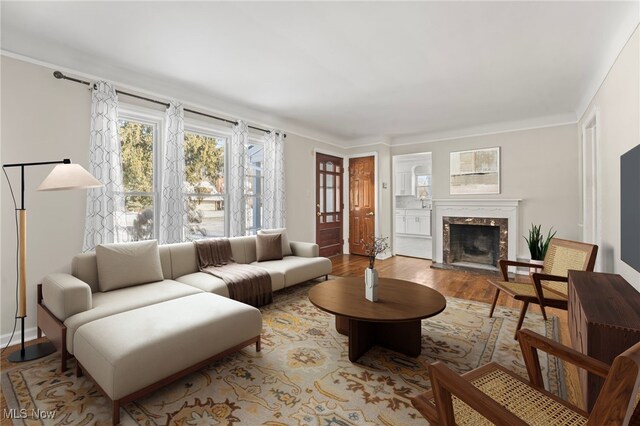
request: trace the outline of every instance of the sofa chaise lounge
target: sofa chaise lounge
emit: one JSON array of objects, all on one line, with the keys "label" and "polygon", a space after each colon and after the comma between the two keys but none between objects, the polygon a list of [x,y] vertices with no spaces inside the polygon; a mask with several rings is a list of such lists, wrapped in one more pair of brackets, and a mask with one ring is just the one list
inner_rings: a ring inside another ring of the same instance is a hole
[{"label": "sofa chaise lounge", "polygon": [[[43,331],[61,353],[61,370],[65,371],[68,354],[74,354],[77,361],[76,375],[87,374],[112,402],[112,420],[114,425],[119,423],[121,405],[161,388],[170,382],[254,343],[260,352],[262,324],[261,312],[254,307],[228,298],[227,285],[219,278],[198,270],[197,248],[192,242],[160,246],[154,241],[96,247],[96,253],[79,254],[72,259],[72,274],[49,274],[38,287],[38,335]],[[310,243],[288,242],[283,234],[276,239],[278,247],[282,236],[282,259],[259,262],[260,250],[256,245],[257,237],[239,237],[230,239],[231,253],[235,262],[257,266],[268,273],[274,291],[329,274],[331,270],[331,261],[318,256],[318,246]]]},{"label": "sofa chaise lounge", "polygon": [[255,343],[255,350],[260,353],[261,345],[262,319],[260,311],[255,307],[211,293],[202,292],[154,304],[98,319],[80,327],[74,335],[74,355],[76,359],[76,375],[80,378],[85,372],[112,403],[112,421],[115,426],[120,422],[120,406],[153,392],[182,377]]},{"label": "sofa chaise lounge", "polygon": [[[128,311],[204,292],[228,297],[227,287],[221,279],[198,271],[196,247],[193,243],[178,243],[158,246],[163,279],[143,284],[127,286],[107,291],[101,291],[96,254],[92,252],[77,255],[73,258],[71,274],[56,273],[46,276],[38,287],[38,336],[43,332],[61,353],[61,371],[66,370],[66,362],[69,356],[74,354],[74,338],[78,330],[94,321]],[[271,278],[272,290],[275,291],[330,274],[332,268],[330,260],[320,256],[317,244],[292,241],[282,248],[284,256],[281,260],[257,262],[256,245],[256,236],[230,238],[233,259],[238,263],[255,265],[266,270]]]}]

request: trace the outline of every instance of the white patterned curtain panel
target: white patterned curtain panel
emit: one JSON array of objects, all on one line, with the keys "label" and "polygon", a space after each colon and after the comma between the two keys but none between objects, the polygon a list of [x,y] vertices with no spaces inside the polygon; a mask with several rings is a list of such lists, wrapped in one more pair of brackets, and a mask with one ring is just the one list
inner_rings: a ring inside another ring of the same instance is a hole
[{"label": "white patterned curtain panel", "polygon": [[229,146],[229,169],[227,186],[229,218],[230,236],[232,237],[245,235],[246,223],[245,178],[247,171],[247,156],[246,152],[248,143],[249,135],[247,124],[243,121],[239,120],[237,125],[233,127],[231,139]]},{"label": "white patterned curtain panel", "polygon": [[92,250],[99,244],[118,242],[126,240],[126,231],[120,146],[118,134],[118,99],[115,89],[109,82],[99,81],[92,85],[92,95],[90,133],[90,147],[89,172],[105,185],[101,187],[87,190],[85,230],[83,247],[84,251]]},{"label": "white patterned curtain panel", "polygon": [[263,170],[264,176],[263,199],[263,222],[262,227],[266,229],[273,228],[282,228],[286,227],[286,207],[285,184],[284,153],[284,141],[283,132],[273,130],[265,134],[264,141],[264,163]]},{"label": "white patterned curtain panel", "polygon": [[184,147],[184,113],[182,104],[170,102],[165,114],[165,126],[163,146],[164,152],[162,158],[162,173],[159,229],[160,233],[159,238],[160,243],[165,244],[183,242],[185,237],[185,231],[187,223],[187,201],[184,195],[185,172]]}]

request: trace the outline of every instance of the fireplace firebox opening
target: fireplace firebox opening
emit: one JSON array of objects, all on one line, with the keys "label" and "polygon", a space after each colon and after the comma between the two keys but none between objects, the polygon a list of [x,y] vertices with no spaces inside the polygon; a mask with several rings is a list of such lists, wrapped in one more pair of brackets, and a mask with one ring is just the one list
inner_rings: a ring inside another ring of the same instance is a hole
[{"label": "fireplace firebox opening", "polygon": [[487,265],[498,266],[499,254],[499,227],[495,226],[475,225],[467,225],[451,224],[450,259],[450,263],[473,263]]},{"label": "fireplace firebox opening", "polygon": [[498,270],[498,263],[500,259],[506,259],[507,252],[507,244],[508,220],[500,218],[481,218],[443,217],[443,246],[443,263],[456,266],[494,270]]}]

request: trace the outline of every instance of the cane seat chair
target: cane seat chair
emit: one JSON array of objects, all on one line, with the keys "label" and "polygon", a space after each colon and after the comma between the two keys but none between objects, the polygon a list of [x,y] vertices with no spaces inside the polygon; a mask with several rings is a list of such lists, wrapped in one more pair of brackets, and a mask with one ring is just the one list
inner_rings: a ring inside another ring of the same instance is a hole
[{"label": "cane seat chair", "polygon": [[[432,389],[412,398],[412,405],[434,426],[465,425],[478,426],[495,424],[515,426],[519,425],[562,426],[587,425],[591,426],[608,425],[636,425],[640,423],[640,412],[637,408],[640,383],[640,342],[615,358],[611,367],[600,361],[589,357],[529,330],[519,330],[518,337],[529,377],[528,381],[494,362],[460,376],[438,361],[429,367]],[[600,394],[591,412],[587,412],[545,390],[537,350],[539,349],[606,379]]]},{"label": "cane seat chair", "polygon": [[[596,245],[568,240],[553,238],[550,243],[542,265],[533,264],[509,260],[500,260],[499,264],[503,280],[488,280],[496,288],[489,316],[492,317],[501,290],[515,299],[523,302],[520,315],[516,329],[516,333],[522,326],[528,307],[530,303],[539,304],[545,321],[547,318],[545,306],[567,310],[568,300],[568,294],[567,283],[569,270],[593,271],[598,248]],[[542,268],[542,273],[530,273],[529,282],[517,282],[509,280],[508,271],[508,266],[517,266],[535,268]]]}]

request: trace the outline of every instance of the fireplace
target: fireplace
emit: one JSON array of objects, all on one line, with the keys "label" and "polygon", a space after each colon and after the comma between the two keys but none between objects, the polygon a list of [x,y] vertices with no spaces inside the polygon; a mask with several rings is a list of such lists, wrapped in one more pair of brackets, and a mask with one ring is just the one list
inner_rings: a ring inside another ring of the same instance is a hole
[{"label": "fireplace", "polygon": [[507,237],[508,219],[490,218],[474,218],[444,217],[444,255],[443,263],[452,265],[497,270],[499,259],[506,258],[508,244]]},{"label": "fireplace", "polygon": [[[477,268],[494,271],[498,270],[498,263],[500,259],[516,259],[516,248],[518,244],[518,205],[521,200],[517,199],[435,199],[433,203],[433,267],[460,267]],[[515,268],[510,268],[510,272],[515,272]]]}]

